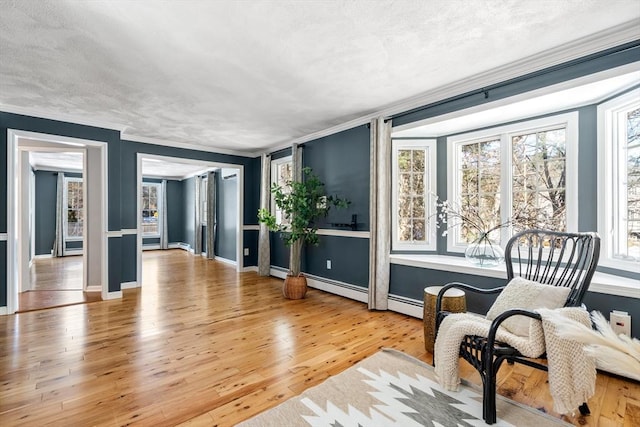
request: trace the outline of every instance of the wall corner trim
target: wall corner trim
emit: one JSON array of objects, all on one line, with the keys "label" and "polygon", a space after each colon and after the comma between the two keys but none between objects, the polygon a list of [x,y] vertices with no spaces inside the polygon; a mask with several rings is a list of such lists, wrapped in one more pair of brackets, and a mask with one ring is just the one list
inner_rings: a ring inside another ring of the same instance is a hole
[{"label": "wall corner trim", "polygon": [[122,292],[123,291],[116,291],[114,292],[108,292],[106,296],[106,300],[119,299],[121,299],[123,295]]},{"label": "wall corner trim", "polygon": [[132,281],[128,282],[125,282],[121,283],[121,288],[122,290],[127,289],[131,289],[135,288],[140,287],[140,283],[139,285],[137,281]]}]

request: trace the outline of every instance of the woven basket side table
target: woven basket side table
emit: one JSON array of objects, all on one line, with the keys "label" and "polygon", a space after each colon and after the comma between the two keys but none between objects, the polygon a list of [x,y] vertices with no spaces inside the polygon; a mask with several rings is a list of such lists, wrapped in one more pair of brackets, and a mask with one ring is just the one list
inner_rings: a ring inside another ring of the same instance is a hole
[{"label": "woven basket side table", "polygon": [[[433,354],[435,337],[435,311],[437,296],[443,286],[431,286],[424,289],[424,304],[423,313],[424,333],[425,349]],[[442,310],[454,313],[466,312],[466,298],[463,290],[453,288],[446,291],[442,301]]]}]

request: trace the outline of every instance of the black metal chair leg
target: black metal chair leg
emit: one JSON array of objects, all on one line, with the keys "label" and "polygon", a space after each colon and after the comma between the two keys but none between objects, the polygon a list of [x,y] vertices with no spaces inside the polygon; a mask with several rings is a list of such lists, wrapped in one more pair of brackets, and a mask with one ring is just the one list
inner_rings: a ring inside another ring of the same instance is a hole
[{"label": "black metal chair leg", "polygon": [[497,418],[496,415],[496,387],[495,378],[488,378],[484,387],[483,406],[483,418],[487,424],[494,424]]},{"label": "black metal chair leg", "polygon": [[483,418],[487,424],[492,424],[496,423],[496,377],[495,367],[493,363],[493,357],[489,354],[485,354],[483,357],[484,370],[483,393]]},{"label": "black metal chair leg", "polygon": [[585,402],[581,405],[578,407],[580,414],[584,416],[589,415],[590,415],[590,410],[587,403]]}]

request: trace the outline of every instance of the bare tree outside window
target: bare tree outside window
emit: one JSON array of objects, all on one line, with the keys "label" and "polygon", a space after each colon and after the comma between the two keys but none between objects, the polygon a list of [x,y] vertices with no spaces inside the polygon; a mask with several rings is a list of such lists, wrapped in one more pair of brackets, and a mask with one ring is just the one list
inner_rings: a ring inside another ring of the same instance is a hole
[{"label": "bare tree outside window", "polygon": [[67,238],[82,238],[83,234],[83,226],[84,222],[83,213],[83,182],[78,179],[69,179],[66,181],[67,187]]},{"label": "bare tree outside window", "polygon": [[626,256],[640,260],[640,106],[626,113],[626,214],[627,220],[626,235],[627,251]]},{"label": "bare tree outside window", "polygon": [[513,196],[512,209],[516,215],[514,227],[520,230],[530,228],[557,230],[566,230],[566,132],[564,128],[555,129],[516,135],[511,137],[512,149],[512,184]]},{"label": "bare tree outside window", "polygon": [[158,219],[159,215],[158,206],[158,200],[160,184],[142,184],[142,222],[143,234],[151,235],[155,235],[159,234],[159,226]]},{"label": "bare tree outside window", "polygon": [[[486,231],[496,227],[501,223],[500,208],[500,174],[501,170],[500,153],[500,138],[465,144],[461,146],[461,154],[459,166],[460,186],[460,207],[462,216],[477,218],[483,223]],[[472,242],[480,237],[478,229],[462,222],[460,232],[460,238],[463,243],[468,243]],[[499,242],[500,234],[499,230],[494,230],[488,237]]]},{"label": "bare tree outside window", "polygon": [[425,193],[426,161],[426,149],[402,149],[398,151],[397,164],[398,175],[397,180],[398,208],[397,225],[397,234],[399,242],[427,242],[427,210],[426,206],[427,200]]},{"label": "bare tree outside window", "polygon": [[[287,161],[274,164],[274,176],[271,181],[281,187],[284,194],[290,193],[291,189],[290,183],[293,179],[292,161]],[[272,204],[277,224],[287,224],[291,221],[284,216],[281,210],[273,202]]]},{"label": "bare tree outside window", "polygon": [[[462,219],[457,232],[456,245],[465,245],[487,235],[491,241],[501,242],[501,229],[508,225],[515,231],[531,228],[547,229],[563,231],[567,229],[566,188],[566,158],[567,134],[566,125],[556,125],[533,131],[510,133],[500,133],[480,139],[463,142],[458,146],[457,168],[457,199],[452,202],[458,209],[456,217]],[[504,151],[509,149],[511,160],[510,170],[505,170],[502,160]],[[506,203],[509,211],[502,213],[501,206]],[[473,219],[473,224],[466,219]]]}]

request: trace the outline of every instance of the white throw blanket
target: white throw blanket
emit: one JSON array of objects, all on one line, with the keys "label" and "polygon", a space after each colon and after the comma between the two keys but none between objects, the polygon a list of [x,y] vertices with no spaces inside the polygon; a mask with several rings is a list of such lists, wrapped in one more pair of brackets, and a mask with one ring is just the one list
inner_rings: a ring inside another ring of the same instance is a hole
[{"label": "white throw blanket", "polygon": [[[590,326],[589,313],[580,308],[562,308],[554,310],[542,309],[536,310],[543,318],[543,322],[530,322],[529,337],[517,336],[500,327],[496,335],[497,340],[511,345],[526,357],[537,358],[546,351],[548,360],[550,392],[554,401],[554,410],[559,413],[568,413],[588,400],[595,392],[596,369],[594,360],[586,356],[582,345],[574,341],[559,338],[556,333],[554,322],[547,318],[549,312],[562,315]],[[491,321],[470,313],[455,313],[447,316],[443,321],[438,332],[434,348],[435,373],[441,385],[448,390],[457,390],[460,381],[458,369],[459,347],[465,335],[487,336],[491,325]]]}]

